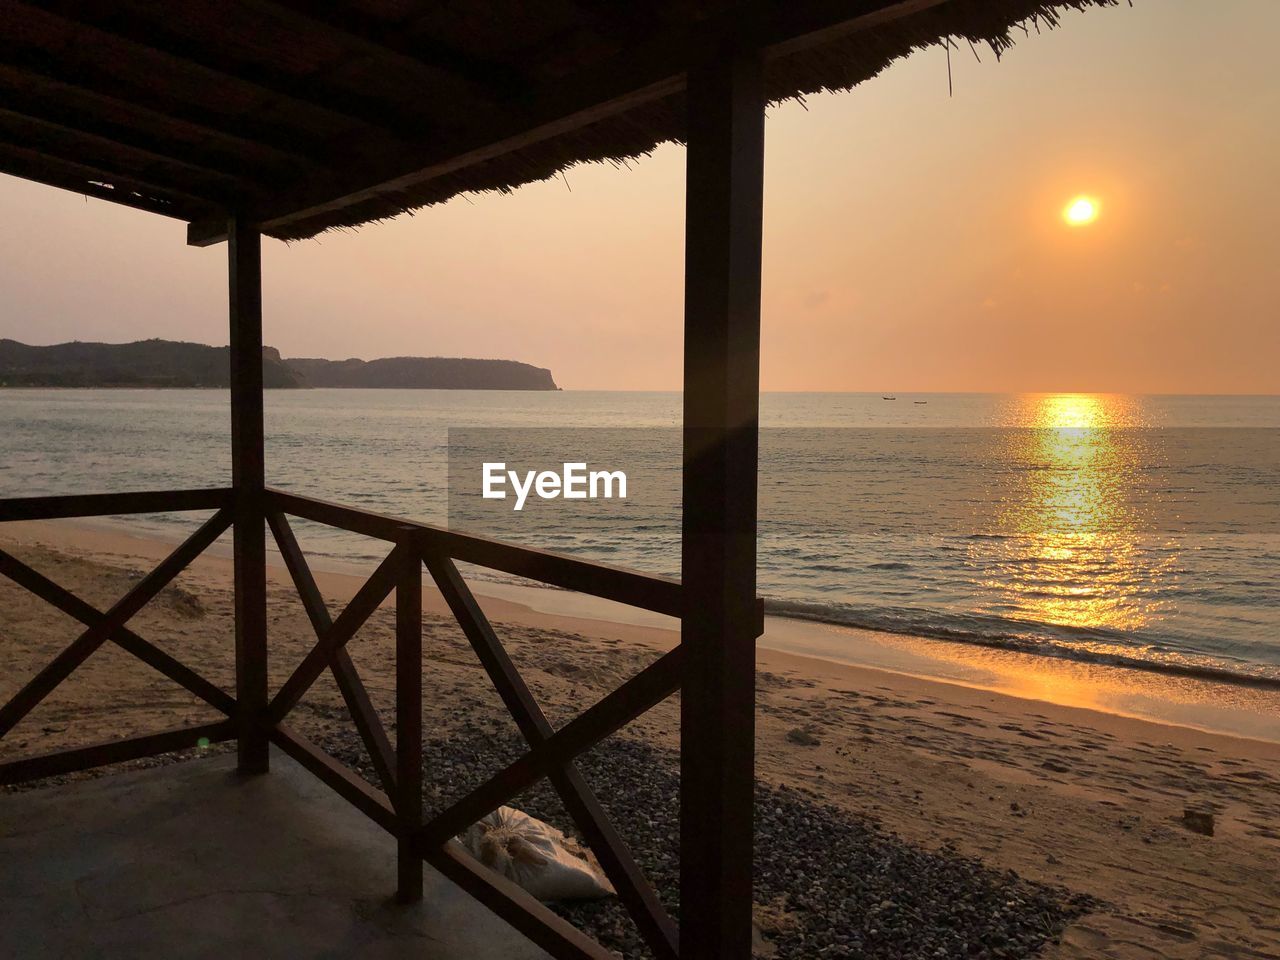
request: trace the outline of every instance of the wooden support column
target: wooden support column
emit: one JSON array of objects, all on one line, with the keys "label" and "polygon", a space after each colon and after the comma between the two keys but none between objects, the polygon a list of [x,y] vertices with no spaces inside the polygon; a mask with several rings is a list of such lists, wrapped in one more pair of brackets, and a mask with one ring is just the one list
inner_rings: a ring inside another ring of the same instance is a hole
[{"label": "wooden support column", "polygon": [[423,823],[422,692],[422,588],[423,560],[419,538],[414,528],[406,528],[403,544],[410,548],[403,559],[396,583],[396,785],[398,826],[398,878],[397,899],[402,903],[411,903],[423,899],[423,862],[415,844],[415,838]]},{"label": "wooden support column", "polygon": [[239,771],[259,774],[268,770],[268,734],[264,724],[267,701],[267,671],[263,387],[262,353],[261,238],[256,227],[234,217],[229,223],[229,258],[232,472],[235,493],[234,560],[235,610],[235,638]]},{"label": "wooden support column", "polygon": [[762,59],[757,51],[723,50],[689,73],[688,81],[682,546],[684,682],[681,704],[681,865],[680,954],[686,960],[748,960],[751,954],[754,776],[755,643],[759,621],[755,603],[760,299],[764,114]]}]

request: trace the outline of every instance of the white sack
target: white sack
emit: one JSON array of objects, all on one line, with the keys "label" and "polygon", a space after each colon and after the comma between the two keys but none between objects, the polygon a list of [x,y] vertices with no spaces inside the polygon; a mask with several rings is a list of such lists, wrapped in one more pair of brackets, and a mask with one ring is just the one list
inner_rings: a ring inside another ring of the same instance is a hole
[{"label": "white sack", "polygon": [[614,889],[587,850],[554,827],[513,808],[503,806],[468,828],[458,839],[482,864],[511,880],[540,901],[579,899],[598,899],[614,894]]}]

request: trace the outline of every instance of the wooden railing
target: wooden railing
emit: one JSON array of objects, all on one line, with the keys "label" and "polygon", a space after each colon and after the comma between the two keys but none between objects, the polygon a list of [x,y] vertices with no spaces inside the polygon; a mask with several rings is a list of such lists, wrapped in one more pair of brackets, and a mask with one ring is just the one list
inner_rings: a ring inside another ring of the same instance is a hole
[{"label": "wooden railing", "polygon": [[[267,518],[318,636],[316,644],[268,707],[273,741],[400,839],[401,897],[411,898],[420,879],[420,860],[425,860],[553,955],[565,958],[604,958],[609,952],[522,890],[480,865],[453,839],[459,832],[538,780],[547,777],[657,957],[677,957],[677,929],[573,760],[681,687],[681,654],[678,646],[557,731],[550,724],[458,570],[460,561],[678,617],[682,595],[678,582],[345,507],[275,490],[267,491]],[[420,584],[424,564],[529,746],[528,753],[429,821],[422,823],[421,775]],[[288,515],[381,539],[392,545],[387,556],[341,614],[331,620],[289,526]],[[383,796],[284,724],[285,716],[326,665],[332,670],[384,786]],[[394,752],[342,647],[393,588],[397,594],[397,748]]]},{"label": "wooden railing", "polygon": [[[424,860],[550,953],[565,960],[609,957],[608,951],[518,887],[479,864],[454,839],[462,830],[542,778],[547,778],[600,863],[654,955],[665,960],[678,957],[677,928],[576,765],[574,759],[680,689],[684,673],[682,648],[677,646],[557,730],[546,717],[457,568],[460,561],[671,616],[681,616],[682,592],[679,582],[268,489],[263,500],[265,516],[317,638],[313,646],[258,716],[244,717],[234,698],[132,632],[125,623],[233,523],[230,489],[0,501],[0,521],[183,510],[214,509],[214,515],[112,608],[103,614],[1,550],[0,572],[86,625],[84,633],[0,710],[0,738],[101,645],[110,639],[227,715],[224,721],[0,764],[0,783],[12,783],[235,737],[247,722],[399,841],[399,897],[406,902],[421,897]],[[425,822],[422,789],[422,571],[425,566],[528,745],[526,754]],[[387,542],[386,557],[335,618],[328,608],[291,528],[293,516]],[[291,712],[325,669],[331,672],[372,761],[377,785],[369,783],[287,723]],[[347,643],[394,590],[396,597],[396,740],[392,743],[346,650]]]},{"label": "wooden railing", "polygon": [[114,643],[226,715],[225,720],[0,763],[0,784],[13,784],[233,738],[237,735],[235,698],[130,629],[126,624],[232,524],[232,490],[220,488],[139,493],[11,499],[0,501],[0,522],[214,509],[213,516],[110,608],[103,612],[8,553],[0,549],[0,573],[84,625],[84,631],[0,709],[0,740],[106,642]]}]

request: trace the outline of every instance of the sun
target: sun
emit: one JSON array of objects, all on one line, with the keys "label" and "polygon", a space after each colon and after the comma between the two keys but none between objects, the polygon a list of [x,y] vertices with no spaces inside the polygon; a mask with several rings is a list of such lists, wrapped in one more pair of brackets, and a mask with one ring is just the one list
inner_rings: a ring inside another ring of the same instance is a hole
[{"label": "sun", "polygon": [[1081,195],[1071,200],[1063,211],[1063,218],[1069,226],[1082,226],[1092,223],[1097,219],[1099,211],[1099,203],[1093,198]]}]

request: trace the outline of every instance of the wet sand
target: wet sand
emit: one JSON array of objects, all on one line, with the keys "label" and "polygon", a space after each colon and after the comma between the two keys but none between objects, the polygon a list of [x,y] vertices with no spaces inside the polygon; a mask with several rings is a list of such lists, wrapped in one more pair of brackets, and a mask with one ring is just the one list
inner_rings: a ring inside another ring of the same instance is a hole
[{"label": "wet sand", "polygon": [[[1074,924],[1045,957],[1280,958],[1280,744],[1195,728],[1222,725],[1210,695],[1194,726],[1171,725],[1073,704],[1093,698],[1087,673],[1068,683],[1045,671],[1023,681],[1034,696],[1054,681],[1067,687],[1058,697],[1015,697],[975,682],[961,683],[914,676],[924,655],[903,639],[900,647],[916,658],[904,673],[761,649],[757,754],[761,779],[809,792],[933,850],[948,846],[1036,880],[1091,894],[1106,905]],[[561,723],[675,643],[673,630],[645,619],[601,620],[585,605],[575,615],[542,611],[509,590],[504,597],[482,596],[482,604],[553,721]],[[202,704],[108,645],[0,744],[5,757],[155,730],[210,716]],[[132,621],[135,630],[230,688],[233,632],[228,560],[216,552],[202,559]],[[63,524],[0,527],[0,544],[95,604],[112,602],[167,549],[164,545]],[[474,715],[493,709],[496,699],[437,595],[427,591],[426,649],[427,736],[463,730]],[[0,583],[0,646],[6,651],[0,698],[6,698],[78,633],[75,623],[7,582]],[[309,648],[313,634],[281,568],[271,570],[272,682],[277,685]],[[350,648],[376,705],[387,712],[393,704],[392,612],[384,608],[355,637]],[[347,723],[331,680],[325,678],[299,708],[298,725],[315,732]],[[676,745],[677,704],[671,699],[623,732],[668,747]],[[360,582],[341,573],[317,573],[335,612]],[[1213,813],[1214,836],[1192,832],[1183,822],[1185,809]],[[1264,696],[1243,708],[1263,726],[1275,718]],[[1012,660],[988,673],[1016,674]]]}]

